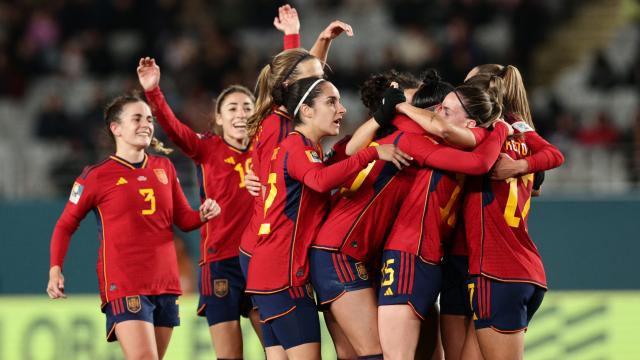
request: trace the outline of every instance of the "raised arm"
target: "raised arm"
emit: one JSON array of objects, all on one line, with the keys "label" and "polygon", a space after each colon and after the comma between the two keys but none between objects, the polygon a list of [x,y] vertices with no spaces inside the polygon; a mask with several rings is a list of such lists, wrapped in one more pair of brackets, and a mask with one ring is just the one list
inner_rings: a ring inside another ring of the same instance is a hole
[{"label": "raised arm", "polygon": [[344,33],[349,37],[353,37],[353,31],[350,25],[338,20],[335,20],[326,27],[319,35],[316,41],[310,51],[310,53],[319,59],[324,65],[326,63],[331,42],[341,34]]},{"label": "raised arm", "polygon": [[287,4],[278,8],[278,16],[274,18],[273,26],[284,34],[284,50],[296,48],[300,48],[300,37],[299,33],[300,25],[298,14],[296,9]]},{"label": "raised arm", "polygon": [[172,141],[189,157],[197,162],[201,162],[206,152],[206,148],[203,145],[203,141],[198,134],[180,121],[175,115],[168,104],[159,86],[160,76],[160,69],[153,58],[146,57],[140,59],[137,71],[139,81],[145,92],[146,97],[157,121]]}]

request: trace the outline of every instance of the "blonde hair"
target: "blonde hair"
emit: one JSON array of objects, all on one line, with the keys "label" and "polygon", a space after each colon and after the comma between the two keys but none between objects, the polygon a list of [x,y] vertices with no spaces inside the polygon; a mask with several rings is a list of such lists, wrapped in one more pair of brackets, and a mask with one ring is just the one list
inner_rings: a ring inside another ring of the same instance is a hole
[{"label": "blonde hair", "polygon": [[469,81],[478,76],[498,76],[504,80],[504,99],[505,113],[510,113],[518,116],[529,125],[535,129],[532,118],[526,90],[521,74],[517,68],[511,65],[504,66],[497,64],[485,64],[474,67],[478,74],[466,81]]},{"label": "blonde hair", "polygon": [[286,82],[296,80],[299,75],[297,68],[298,64],[309,59],[317,59],[306,50],[301,48],[285,50],[274,57],[270,64],[266,65],[261,71],[258,77],[255,88],[256,98],[256,109],[254,113],[247,121],[247,132],[250,137],[254,135],[259,127],[262,119],[266,118],[271,111],[274,105],[283,105],[283,95],[284,87]]},{"label": "blonde hair", "polygon": [[503,97],[504,99],[504,89],[503,80],[498,76],[490,76],[479,83],[474,81],[466,82],[462,85],[455,88],[454,92],[460,101],[462,106],[468,117],[475,120],[479,126],[486,127],[490,125],[502,116],[504,112]]}]

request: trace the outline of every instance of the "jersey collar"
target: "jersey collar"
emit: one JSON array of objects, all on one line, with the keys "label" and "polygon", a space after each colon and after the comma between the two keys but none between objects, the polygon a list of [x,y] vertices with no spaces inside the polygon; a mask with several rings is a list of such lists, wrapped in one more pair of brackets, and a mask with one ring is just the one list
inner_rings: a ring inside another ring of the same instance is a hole
[{"label": "jersey collar", "polygon": [[111,159],[122,165],[131,169],[143,168],[147,168],[146,167],[148,163],[148,157],[146,153],[144,155],[144,159],[141,163],[135,164],[131,163],[128,161],[122,158],[115,155],[115,154],[110,156],[110,160]]}]

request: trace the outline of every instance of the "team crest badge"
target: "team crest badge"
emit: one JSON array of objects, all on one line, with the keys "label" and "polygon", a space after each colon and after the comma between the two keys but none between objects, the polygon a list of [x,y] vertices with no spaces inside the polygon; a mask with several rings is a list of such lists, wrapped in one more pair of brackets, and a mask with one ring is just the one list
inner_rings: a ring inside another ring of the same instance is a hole
[{"label": "team crest badge", "polygon": [[305,283],[305,288],[307,295],[309,298],[314,299],[314,291],[312,286],[311,283],[307,283],[306,285]]},{"label": "team crest badge", "polygon": [[368,280],[368,273],[365,264],[361,262],[358,262],[355,264],[358,275],[362,280]]},{"label": "team crest badge", "polygon": [[134,313],[138,313],[141,309],[141,303],[140,296],[127,296],[126,299],[126,305],[129,312]]},{"label": "team crest badge", "polygon": [[154,169],[154,172],[160,183],[164,184],[168,184],[168,178],[164,170],[164,169],[159,168],[161,169]]},{"label": "team crest badge", "polygon": [[215,279],[214,282],[214,292],[215,296],[220,298],[225,297],[228,293],[229,289],[228,284],[228,280],[226,279]]}]

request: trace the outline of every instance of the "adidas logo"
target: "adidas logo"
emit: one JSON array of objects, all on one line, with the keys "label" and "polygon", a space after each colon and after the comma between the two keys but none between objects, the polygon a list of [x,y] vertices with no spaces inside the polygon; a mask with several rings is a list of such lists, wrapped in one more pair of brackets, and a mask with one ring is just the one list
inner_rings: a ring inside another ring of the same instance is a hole
[{"label": "adidas logo", "polygon": [[128,182],[122,177],[120,177],[116,184],[117,186],[120,185],[127,184]]},{"label": "adidas logo", "polygon": [[384,292],[384,296],[392,296],[394,295],[390,287]]},{"label": "adidas logo", "polygon": [[224,162],[230,164],[235,164],[235,159],[233,157],[229,157],[225,159],[224,158]]}]

